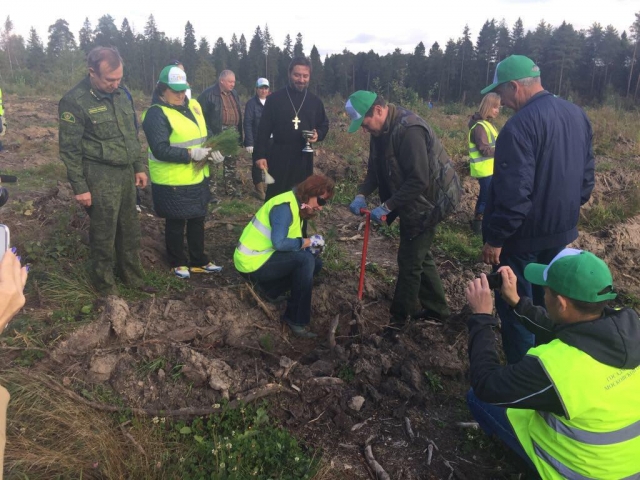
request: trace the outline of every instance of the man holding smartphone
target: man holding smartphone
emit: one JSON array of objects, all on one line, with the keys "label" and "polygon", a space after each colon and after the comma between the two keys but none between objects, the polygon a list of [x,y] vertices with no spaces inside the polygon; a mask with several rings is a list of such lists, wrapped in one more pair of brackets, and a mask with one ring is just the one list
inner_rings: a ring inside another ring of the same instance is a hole
[{"label": "man holding smartphone", "polygon": [[113,271],[115,265],[119,277],[125,284],[143,291],[151,291],[143,284],[142,271],[139,259],[140,233],[139,221],[136,211],[136,186],[144,188],[148,182],[142,161],[144,154],[137,135],[135,116],[131,99],[122,85],[123,69],[122,60],[116,48],[96,47],[87,55],[88,75],[62,98],[59,104],[59,142],[60,156],[67,168],[68,178],[78,203],[87,209],[91,219],[90,230],[90,264],[89,273],[93,284],[101,295],[118,294]]}]

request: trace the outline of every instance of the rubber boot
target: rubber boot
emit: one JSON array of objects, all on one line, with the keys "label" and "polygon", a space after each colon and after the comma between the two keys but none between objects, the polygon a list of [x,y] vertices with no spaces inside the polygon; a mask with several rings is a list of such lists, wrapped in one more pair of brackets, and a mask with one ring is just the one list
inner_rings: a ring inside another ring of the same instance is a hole
[{"label": "rubber boot", "polygon": [[258,199],[264,201],[266,197],[266,185],[263,181],[254,185],[254,196]]}]

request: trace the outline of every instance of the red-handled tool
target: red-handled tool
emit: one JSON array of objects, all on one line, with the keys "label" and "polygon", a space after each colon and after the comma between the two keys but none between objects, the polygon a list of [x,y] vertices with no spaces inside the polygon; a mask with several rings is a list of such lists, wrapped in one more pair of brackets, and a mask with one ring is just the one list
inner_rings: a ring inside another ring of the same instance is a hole
[{"label": "red-handled tool", "polygon": [[[365,215],[365,228],[363,246],[358,290],[358,300],[361,301],[363,296],[364,278],[365,274],[366,260],[367,253],[370,228],[370,217],[371,213],[368,209],[360,208],[360,214]],[[382,221],[386,221],[386,216],[382,216],[381,219]]]}]

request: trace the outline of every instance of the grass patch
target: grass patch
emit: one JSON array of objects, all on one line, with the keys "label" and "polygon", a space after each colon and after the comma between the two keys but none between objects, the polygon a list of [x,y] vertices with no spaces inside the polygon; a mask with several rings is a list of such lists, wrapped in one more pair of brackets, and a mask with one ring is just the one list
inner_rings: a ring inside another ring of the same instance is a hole
[{"label": "grass patch", "polygon": [[[43,382],[19,369],[11,369],[0,372],[0,382],[11,392],[10,414],[7,419],[7,430],[8,438],[5,455],[5,470],[9,478],[47,479],[58,478],[93,478],[116,479],[120,478],[153,479],[172,478],[159,467],[167,456],[167,446],[163,445],[161,431],[149,422],[132,419],[126,430],[144,450],[145,456],[124,436],[117,418],[80,404],[48,388]],[[91,398],[98,398],[94,393]]]},{"label": "grass patch", "polygon": [[178,460],[179,468],[174,471],[183,480],[211,478],[219,479],[276,478],[284,480],[311,479],[319,469],[319,461],[313,450],[300,445],[293,436],[273,422],[269,417],[264,407],[245,406],[237,409],[223,409],[222,413],[204,418],[198,418],[189,424],[181,423],[175,424],[173,433],[176,441],[182,443],[188,450],[180,452]]},{"label": "grass patch", "polygon": [[582,209],[579,227],[580,228],[593,232],[624,222],[628,219],[640,213],[640,192],[637,185],[630,185],[623,191],[618,192],[614,197],[608,198],[606,202],[600,201],[594,204],[589,208]]},{"label": "grass patch", "polygon": [[353,262],[339,246],[339,242],[337,241],[338,235],[335,227],[331,227],[328,231],[325,237],[326,244],[322,253],[323,267],[330,271],[340,272],[350,270],[354,271],[356,268]]},{"label": "grass patch", "polygon": [[468,227],[462,225],[442,223],[437,229],[434,244],[436,248],[442,251],[447,255],[454,258],[463,263],[469,264],[473,264],[479,261],[483,245],[481,237],[472,233]]},{"label": "grass patch", "polygon": [[257,210],[256,206],[250,203],[246,203],[245,201],[233,199],[228,201],[222,201],[217,207],[217,213],[223,216],[232,216],[253,215]]}]

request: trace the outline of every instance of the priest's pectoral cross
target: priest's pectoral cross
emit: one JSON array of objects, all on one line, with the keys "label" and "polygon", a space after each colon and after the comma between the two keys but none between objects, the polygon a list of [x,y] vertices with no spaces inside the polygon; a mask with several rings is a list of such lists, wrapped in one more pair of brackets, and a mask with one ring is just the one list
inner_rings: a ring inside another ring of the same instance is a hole
[{"label": "priest's pectoral cross", "polygon": [[297,115],[296,116],[292,121],[293,124],[294,122],[294,127],[296,131],[298,128],[299,123],[301,122]]}]

